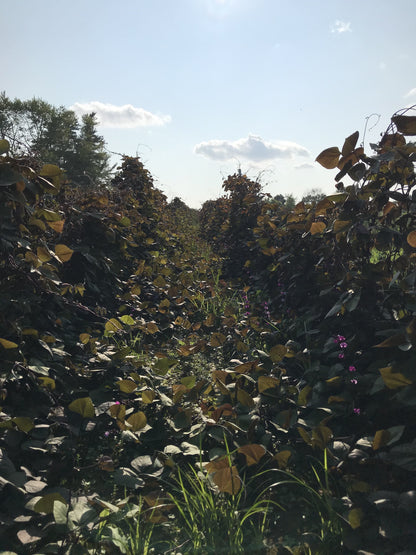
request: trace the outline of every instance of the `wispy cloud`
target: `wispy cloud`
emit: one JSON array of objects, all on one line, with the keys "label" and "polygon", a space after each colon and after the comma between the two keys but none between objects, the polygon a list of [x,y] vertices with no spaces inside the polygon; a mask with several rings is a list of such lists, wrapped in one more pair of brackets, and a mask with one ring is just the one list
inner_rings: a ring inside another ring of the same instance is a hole
[{"label": "wispy cloud", "polygon": [[226,161],[243,158],[254,163],[258,163],[274,159],[289,159],[295,156],[308,156],[309,152],[306,148],[294,142],[286,141],[269,142],[256,135],[249,134],[248,138],[242,138],[235,141],[219,140],[212,140],[199,143],[194,148],[194,153],[216,161]]},{"label": "wispy cloud", "polygon": [[313,164],[307,163],[302,163],[304,164],[297,165],[293,168],[296,170],[302,170],[311,169],[315,169],[315,167]]},{"label": "wispy cloud", "polygon": [[157,115],[143,109],[135,107],[129,104],[119,106],[107,103],[103,103],[99,101],[92,101],[85,103],[76,103],[70,107],[74,112],[81,116],[93,112],[96,114],[99,124],[105,127],[122,128],[129,128],[153,126],[162,126],[171,121],[170,115]]},{"label": "wispy cloud", "polygon": [[351,22],[345,22],[340,20],[336,20],[334,24],[331,27],[331,32],[341,34],[347,32],[352,32],[351,26]]},{"label": "wispy cloud", "polygon": [[416,88],[414,88],[412,89],[405,94],[405,98],[407,98],[416,97]]}]

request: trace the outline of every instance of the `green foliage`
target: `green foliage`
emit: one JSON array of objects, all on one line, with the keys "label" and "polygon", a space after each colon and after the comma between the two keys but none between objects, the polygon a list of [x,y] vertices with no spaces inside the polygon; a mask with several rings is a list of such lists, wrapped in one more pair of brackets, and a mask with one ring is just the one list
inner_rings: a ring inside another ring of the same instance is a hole
[{"label": "green foliage", "polygon": [[97,121],[94,113],[83,115],[81,124],[74,112],[63,107],[55,107],[40,99],[35,98],[25,101],[9,99],[4,92],[0,94],[0,138],[8,140],[11,156],[25,157],[37,162],[57,165],[64,170],[67,178],[74,184],[87,188],[96,188],[106,183],[110,176],[111,171],[109,155],[105,148],[105,141],[96,131]]},{"label": "green foliage", "polygon": [[[37,165],[11,155],[10,142],[0,141],[0,488],[0,547],[18,553],[126,553],[176,550],[205,553],[223,542],[228,552],[239,552],[251,536],[258,552],[354,553],[360,550],[382,553],[411,549],[416,539],[411,519],[415,509],[416,471],[415,453],[416,229],[414,202],[416,146],[403,135],[414,132],[412,116],[398,114],[370,157],[357,145],[358,133],[348,136],[342,147],[327,148],[317,159],[327,168],[337,168],[337,193],[310,204],[301,202],[292,207],[263,195],[259,184],[238,173],[224,181],[225,196],[205,204],[200,214],[200,234],[194,212],[178,199],[168,203],[139,158],[125,157],[110,186],[94,192],[67,187],[56,164]],[[224,537],[223,528],[232,526],[236,535]],[[352,185],[340,182],[348,174]]]}]

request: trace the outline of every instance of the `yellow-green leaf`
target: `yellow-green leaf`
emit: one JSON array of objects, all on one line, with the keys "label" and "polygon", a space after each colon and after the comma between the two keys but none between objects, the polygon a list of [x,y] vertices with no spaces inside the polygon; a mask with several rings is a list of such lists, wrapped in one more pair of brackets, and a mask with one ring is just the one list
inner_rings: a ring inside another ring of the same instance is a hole
[{"label": "yellow-green leaf", "polygon": [[122,330],[123,330],[123,326],[121,322],[115,318],[111,318],[113,319],[108,320],[105,325],[105,330],[109,332],[116,332]]},{"label": "yellow-green leaf", "polygon": [[34,428],[34,424],[33,420],[27,417],[14,417],[12,420],[15,425],[16,425],[18,429],[26,433],[30,431]]},{"label": "yellow-green leaf", "polygon": [[386,386],[390,389],[395,389],[406,386],[412,384],[412,381],[405,377],[402,373],[398,372],[393,372],[391,366],[379,369],[379,371]]},{"label": "yellow-green leaf", "polygon": [[79,340],[80,338],[81,343],[86,344],[88,343],[91,337],[90,334],[86,333],[83,333],[79,335]]},{"label": "yellow-green leaf", "polygon": [[95,415],[95,411],[93,403],[90,397],[86,397],[82,398],[79,398],[70,403],[68,409],[80,415],[85,418],[93,418]]},{"label": "yellow-green leaf", "polygon": [[321,164],[324,168],[329,169],[333,169],[337,166],[341,153],[337,147],[333,147],[326,149],[320,153],[316,159],[317,162]]},{"label": "yellow-green leaf", "polygon": [[390,440],[391,436],[389,431],[387,430],[377,430],[375,434],[372,445],[373,450],[377,450],[382,447],[386,445]]},{"label": "yellow-green leaf", "polygon": [[362,518],[363,517],[363,513],[362,509],[355,508],[350,511],[348,515],[348,520],[352,528],[355,529],[360,527]]},{"label": "yellow-green leaf", "polygon": [[358,141],[359,133],[358,131],[357,131],[353,133],[353,134],[346,138],[342,149],[342,156],[346,156],[352,153],[354,150]]},{"label": "yellow-green leaf", "polygon": [[55,248],[55,253],[61,262],[66,262],[70,260],[74,251],[67,246],[62,244],[58,244]]},{"label": "yellow-green leaf", "polygon": [[305,406],[307,402],[309,396],[312,390],[312,386],[306,385],[299,393],[297,403],[301,406]]},{"label": "yellow-green leaf", "polygon": [[220,332],[214,332],[211,336],[210,343],[211,347],[218,347],[223,345],[224,344],[226,340],[226,336]]},{"label": "yellow-green leaf", "polygon": [[4,349],[13,349],[18,347],[18,344],[15,343],[11,341],[1,338],[0,339],[0,343]]},{"label": "yellow-green leaf", "polygon": [[280,384],[280,380],[274,377],[264,376],[260,376],[258,379],[258,389],[259,393],[261,393],[269,389],[271,389],[279,386]]},{"label": "yellow-green leaf", "polygon": [[62,233],[63,231],[65,220],[62,220],[58,221],[48,221],[47,223],[52,229],[58,233]]},{"label": "yellow-green leaf", "polygon": [[281,361],[285,357],[287,353],[287,349],[285,345],[283,345],[279,344],[272,347],[269,352],[269,355],[272,361],[272,362],[277,363]]},{"label": "yellow-green leaf", "polygon": [[37,378],[40,383],[40,385],[50,390],[54,390],[56,387],[56,383],[54,379],[47,377],[39,377]]},{"label": "yellow-green leaf", "polygon": [[129,418],[125,419],[129,426],[127,429],[129,429],[134,432],[138,431],[142,429],[146,426],[147,422],[147,420],[146,415],[141,411],[137,411],[139,412],[133,413]]},{"label": "yellow-green leaf", "polygon": [[116,384],[121,392],[129,394],[133,392],[137,389],[137,384],[133,381],[128,379],[119,380]]},{"label": "yellow-green leaf", "polygon": [[9,142],[5,139],[0,139],[0,155],[5,153],[9,151],[10,146]]},{"label": "yellow-green leaf", "polygon": [[154,401],[155,397],[155,393],[153,390],[149,389],[142,391],[142,399],[143,403],[148,404],[152,403]]},{"label": "yellow-green leaf", "polygon": [[333,436],[332,430],[326,426],[320,425],[312,430],[312,447],[318,447],[324,449]]},{"label": "yellow-green leaf", "polygon": [[59,501],[67,506],[67,503],[60,493],[51,493],[44,496],[34,505],[33,510],[36,512],[40,513],[53,514],[53,505],[55,501]]},{"label": "yellow-green leaf", "polygon": [[237,394],[237,401],[242,404],[242,405],[250,408],[254,406],[254,404],[255,404],[253,399],[249,393],[242,389],[238,389]]}]

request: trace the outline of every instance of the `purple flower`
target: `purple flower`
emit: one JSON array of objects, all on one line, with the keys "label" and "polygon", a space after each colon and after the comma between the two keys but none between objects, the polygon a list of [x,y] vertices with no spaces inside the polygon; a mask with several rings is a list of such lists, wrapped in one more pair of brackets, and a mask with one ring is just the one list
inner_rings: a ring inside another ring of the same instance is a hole
[{"label": "purple flower", "polygon": [[358,383],[357,379],[351,379],[350,382],[355,385]]},{"label": "purple flower", "polygon": [[343,342],[345,341],[345,337],[341,335],[338,334],[334,339],[335,344],[336,343]]},{"label": "purple flower", "polygon": [[108,431],[107,430],[104,434],[105,437],[109,437],[110,436],[110,432]]},{"label": "purple flower", "polygon": [[361,411],[360,408],[354,408],[353,410],[354,414],[360,415]]},{"label": "purple flower", "polygon": [[115,401],[115,405],[120,405],[120,402],[119,401]]},{"label": "purple flower", "polygon": [[340,344],[340,348],[344,349],[347,348],[348,344],[345,342],[341,342]]},{"label": "purple flower", "polygon": [[346,355],[342,352],[338,354],[338,358],[341,359],[343,359],[345,356]]},{"label": "purple flower", "polygon": [[351,366],[350,365],[348,369],[349,371],[350,372],[356,372],[356,367],[352,365]]}]

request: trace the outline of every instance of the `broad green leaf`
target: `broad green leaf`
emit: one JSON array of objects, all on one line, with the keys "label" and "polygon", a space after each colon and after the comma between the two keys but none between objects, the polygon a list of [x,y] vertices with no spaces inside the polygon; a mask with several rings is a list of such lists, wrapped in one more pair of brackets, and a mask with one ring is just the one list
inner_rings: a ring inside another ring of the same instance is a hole
[{"label": "broad green leaf", "polygon": [[270,389],[277,387],[280,385],[280,380],[274,377],[266,376],[259,376],[257,384],[259,393],[262,393],[267,390]]},{"label": "broad green leaf", "polygon": [[164,375],[173,367],[178,363],[178,360],[171,358],[165,357],[157,360],[157,361],[154,365],[155,372],[159,375]]},{"label": "broad green leaf", "polygon": [[9,142],[5,139],[0,139],[0,155],[4,154],[9,151],[10,146]]},{"label": "broad green leaf", "polygon": [[54,379],[47,377],[43,377],[43,376],[37,378],[40,383],[40,385],[52,391],[56,388],[56,383]]},{"label": "broad green leaf", "polygon": [[242,405],[250,408],[254,406],[256,404],[255,403],[252,397],[249,393],[242,389],[238,389],[237,394],[237,401],[242,404]]},{"label": "broad green leaf", "polygon": [[79,340],[80,338],[81,343],[86,344],[88,343],[91,337],[90,334],[86,333],[83,333],[79,335]]},{"label": "broad green leaf", "polygon": [[324,449],[333,436],[332,430],[326,426],[320,425],[312,430],[312,446],[321,448],[319,449]]},{"label": "broad green leaf", "polygon": [[124,315],[120,317],[120,319],[123,323],[127,325],[132,326],[136,323],[134,319],[129,315]]},{"label": "broad green leaf", "polygon": [[0,339],[0,343],[4,349],[13,349],[18,347],[18,344],[15,343],[11,341],[1,338]]},{"label": "broad green leaf", "polygon": [[84,398],[80,398],[75,400],[69,404],[68,409],[80,415],[85,418],[94,418],[95,414],[95,409],[92,401],[90,397],[86,397]]},{"label": "broad green leaf", "polygon": [[51,493],[47,494],[37,501],[33,508],[34,511],[40,513],[53,514],[54,502],[59,501],[66,505],[66,501],[65,500],[60,493]]},{"label": "broad green leaf", "polygon": [[280,344],[272,347],[269,351],[269,355],[272,361],[272,362],[277,363],[283,360],[287,353],[287,349],[285,345]]},{"label": "broad green leaf", "polygon": [[312,390],[312,386],[306,385],[299,393],[298,397],[297,404],[301,406],[305,406],[307,403],[308,398]]},{"label": "broad green leaf", "polygon": [[54,500],[53,505],[53,515],[56,523],[59,524],[66,524],[68,519],[68,505],[60,500],[56,499],[58,500]]},{"label": "broad green leaf", "polygon": [[27,433],[33,429],[35,425],[34,424],[33,420],[27,417],[14,417],[12,420],[15,425],[16,425],[18,429],[26,433]]},{"label": "broad green leaf", "polygon": [[196,382],[196,377],[194,376],[187,376],[181,379],[181,384],[185,385],[188,389],[192,389],[195,386]]},{"label": "broad green leaf", "polygon": [[129,394],[133,392],[137,389],[137,384],[132,380],[128,379],[124,379],[117,382],[116,383],[117,386],[121,392]]},{"label": "broad green leaf", "polygon": [[65,245],[61,244],[57,244],[55,248],[55,253],[61,262],[66,262],[70,260],[74,251]]},{"label": "broad green leaf", "polygon": [[386,386],[390,389],[395,389],[406,386],[412,384],[412,381],[405,377],[402,373],[398,372],[393,372],[393,368],[391,366],[383,368],[378,369]]},{"label": "broad green leaf", "polygon": [[137,411],[139,412],[134,413],[129,417],[126,420],[126,424],[127,422],[129,426],[127,428],[134,432],[138,431],[142,429],[146,426],[147,422],[147,420],[146,415],[141,411]]},{"label": "broad green leaf", "polygon": [[149,389],[142,391],[142,402],[146,404],[151,404],[154,400],[156,396],[155,392],[153,390]]},{"label": "broad green leaf", "polygon": [[359,528],[361,525],[361,521],[363,517],[363,513],[362,509],[356,508],[351,510],[348,514],[348,520],[352,528],[355,529]]},{"label": "broad green leaf", "polygon": [[109,409],[109,411],[110,415],[118,420],[123,421],[124,421],[126,412],[126,408],[124,404],[116,403],[112,405],[111,405]]},{"label": "broad green leaf", "polygon": [[105,326],[105,330],[109,332],[116,332],[122,330],[123,330],[123,326],[121,322],[115,318],[112,318],[106,322]]}]

